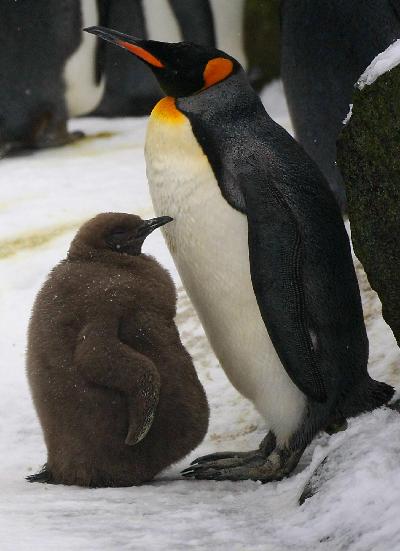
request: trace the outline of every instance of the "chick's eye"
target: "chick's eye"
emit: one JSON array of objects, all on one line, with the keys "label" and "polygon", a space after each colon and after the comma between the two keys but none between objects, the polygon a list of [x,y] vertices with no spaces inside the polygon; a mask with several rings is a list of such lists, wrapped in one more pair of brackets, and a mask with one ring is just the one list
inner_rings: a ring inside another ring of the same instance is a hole
[{"label": "chick's eye", "polygon": [[112,248],[120,249],[120,243],[123,242],[127,233],[126,230],[122,229],[116,229],[107,235],[105,238],[106,243]]},{"label": "chick's eye", "polygon": [[115,241],[115,240],[119,240],[125,238],[123,237],[127,236],[128,232],[126,229],[122,228],[116,228],[109,233],[107,237],[108,238]]}]

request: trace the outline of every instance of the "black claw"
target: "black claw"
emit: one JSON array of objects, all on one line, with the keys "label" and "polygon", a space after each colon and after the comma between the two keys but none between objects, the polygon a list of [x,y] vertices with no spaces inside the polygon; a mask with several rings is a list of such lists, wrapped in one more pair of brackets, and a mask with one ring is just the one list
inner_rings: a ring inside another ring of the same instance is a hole
[{"label": "black claw", "polygon": [[191,465],[198,464],[202,464],[207,462],[212,461],[223,459],[236,458],[240,456],[240,452],[217,452],[200,457],[191,462]]},{"label": "black claw", "polygon": [[187,468],[181,471],[181,474],[184,476],[189,476],[195,472],[194,470],[189,467],[190,468]]},{"label": "black claw", "polygon": [[202,464],[211,460],[214,458],[215,454],[211,454],[208,456],[209,455],[202,457],[198,458],[191,462],[190,465]]},{"label": "black claw", "polygon": [[204,466],[200,465],[192,465],[182,471],[183,473],[186,472],[194,472],[199,471],[199,470],[204,468]]}]

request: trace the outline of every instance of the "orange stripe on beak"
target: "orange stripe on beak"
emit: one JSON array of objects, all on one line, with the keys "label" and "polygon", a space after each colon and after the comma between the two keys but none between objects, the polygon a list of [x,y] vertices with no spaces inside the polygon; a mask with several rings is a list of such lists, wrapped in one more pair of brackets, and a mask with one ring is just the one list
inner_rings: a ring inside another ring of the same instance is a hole
[{"label": "orange stripe on beak", "polygon": [[141,59],[150,64],[154,66],[159,68],[163,68],[164,64],[158,59],[144,49],[139,46],[137,46],[125,41],[119,41],[118,39],[117,44],[126,49]]}]

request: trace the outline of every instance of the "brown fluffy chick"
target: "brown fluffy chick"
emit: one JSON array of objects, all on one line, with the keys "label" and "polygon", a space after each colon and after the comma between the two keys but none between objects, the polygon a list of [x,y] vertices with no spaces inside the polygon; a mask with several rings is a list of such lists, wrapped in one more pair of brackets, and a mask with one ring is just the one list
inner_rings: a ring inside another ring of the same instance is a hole
[{"label": "brown fluffy chick", "polygon": [[174,319],[176,312],[176,291],[170,275],[153,257],[140,253],[145,237],[156,228],[172,220],[169,216],[146,220],[130,214],[106,213],[97,216],[83,225],[72,242],[67,258],[54,267],[36,299],[30,323],[28,339],[27,371],[34,403],[41,423],[48,452],[47,462],[40,473],[30,476],[27,480],[93,487],[137,485],[149,481],[163,469],[184,457],[200,443],[207,431],[209,412],[205,393],[197,377],[191,358],[181,343]]}]

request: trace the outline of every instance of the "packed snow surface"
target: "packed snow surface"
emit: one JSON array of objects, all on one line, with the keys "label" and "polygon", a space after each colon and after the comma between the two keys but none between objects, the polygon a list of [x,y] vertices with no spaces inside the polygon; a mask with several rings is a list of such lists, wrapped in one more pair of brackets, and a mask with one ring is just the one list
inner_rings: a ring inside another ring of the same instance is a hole
[{"label": "packed snow surface", "polygon": [[357,85],[359,89],[363,89],[367,85],[371,85],[379,77],[392,69],[400,63],[400,38],[390,45],[387,49],[376,56],[359,79]]},{"label": "packed snow surface", "polygon": [[[268,428],[252,406],[232,388],[211,351],[195,313],[183,289],[159,230],[146,241],[145,250],[157,257],[172,273],[179,290],[179,308],[177,321],[183,340],[193,357],[211,406],[210,430],[203,444],[181,463],[174,466],[145,486],[120,489],[88,489],[27,483],[23,477],[38,470],[46,458],[41,432],[30,397],[24,369],[27,324],[34,297],[52,266],[65,256],[70,241],[81,223],[99,212],[110,211],[134,212],[149,218],[153,213],[146,181],[143,151],[146,119],[105,120],[82,119],[73,121],[71,127],[85,131],[88,137],[72,146],[1,160],[0,165],[1,193],[1,232],[0,255],[1,284],[0,433],[0,551],[183,550],[189,549],[282,551],[289,550],[325,550],[384,551],[400,548],[400,419],[395,411],[382,409],[350,421],[348,430],[333,436],[321,435],[310,445],[294,475],[278,483],[193,481],[181,479],[180,470],[198,455],[221,450],[245,450],[257,447]],[[371,348],[370,372],[376,378],[400,387],[399,352],[390,330],[382,320],[380,304],[357,263]],[[273,117],[290,130],[280,82],[274,84],[263,93],[263,99]],[[325,456],[329,456],[316,480],[317,493],[300,507],[297,502],[308,480]]]}]

